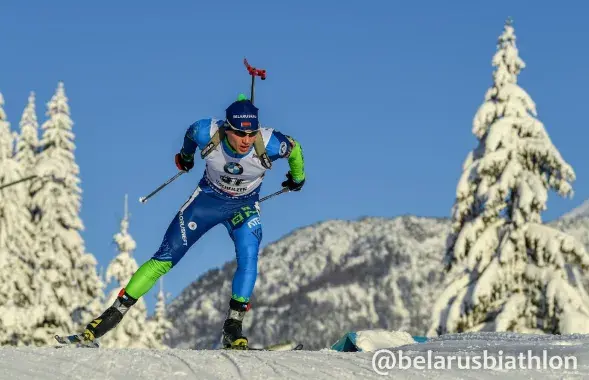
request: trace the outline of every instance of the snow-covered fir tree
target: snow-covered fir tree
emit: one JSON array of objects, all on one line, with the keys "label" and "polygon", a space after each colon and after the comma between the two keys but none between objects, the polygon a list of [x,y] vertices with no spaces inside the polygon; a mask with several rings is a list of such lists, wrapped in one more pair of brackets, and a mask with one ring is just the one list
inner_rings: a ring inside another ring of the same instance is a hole
[{"label": "snow-covered fir tree", "polygon": [[[129,310],[117,327],[101,338],[101,345],[104,347],[115,348],[160,348],[161,344],[155,339],[153,325],[147,322],[147,309],[143,298],[140,298]],[[136,243],[128,231],[129,225],[129,220],[127,198],[126,194],[125,199],[124,216],[121,221],[120,230],[114,237],[114,241],[117,245],[118,253],[108,266],[106,272],[106,281],[111,285],[114,279],[115,286],[106,300],[107,304],[104,308],[110,306],[115,300],[120,290],[129,280],[138,268],[138,264],[131,254],[136,247]]]},{"label": "snow-covered fir tree", "polygon": [[153,317],[150,321],[153,325],[154,336],[157,342],[162,342],[166,341],[169,337],[168,331],[172,327],[172,323],[167,319],[166,314],[166,297],[163,288],[163,278],[159,278],[160,286],[159,291],[157,295],[157,300],[155,308],[155,312]]},{"label": "snow-covered fir tree", "polygon": [[[39,142],[39,127],[36,113],[35,94],[32,90],[28,99],[28,103],[23,112],[20,123],[20,133],[17,139],[15,157],[20,164],[23,171],[23,179],[35,175],[36,175],[37,153]],[[32,203],[32,191],[33,181],[38,181],[39,179],[26,182],[29,190],[27,194],[28,199],[27,201],[29,209],[32,215],[36,207]]]},{"label": "snow-covered fir tree", "polygon": [[452,212],[452,231],[448,237],[445,261],[449,274],[448,284],[434,308],[434,316],[429,335],[469,331],[505,331],[551,333],[589,332],[589,298],[583,289],[579,269],[589,269],[589,258],[583,246],[573,238],[557,230],[542,224],[541,212],[545,211],[549,191],[553,190],[562,196],[572,195],[571,183],[576,178],[573,170],[552,143],[542,123],[537,118],[536,106],[529,94],[518,85],[518,74],[526,65],[519,55],[512,21],[508,20],[498,41],[497,51],[493,58],[493,84],[487,93],[473,120],[473,132],[479,141],[478,147],[469,154],[463,165],[463,174],[457,186],[456,199]]},{"label": "snow-covered fir tree", "polygon": [[85,251],[85,245],[81,235],[84,226],[79,215],[81,207],[81,194],[79,174],[79,168],[75,161],[73,124],[63,82],[60,82],[54,95],[48,103],[47,121],[42,124],[43,135],[40,141],[40,151],[38,155],[37,174],[45,180],[32,182],[33,203],[41,209],[37,217],[37,245],[35,251],[37,258],[37,267],[34,279],[37,296],[37,310],[34,315],[36,329],[34,333],[35,344],[42,345],[52,341],[53,334],[76,332],[101,311],[103,296],[102,290],[103,285],[96,272],[96,258]]},{"label": "snow-covered fir tree", "polygon": [[[32,189],[34,181],[39,181],[43,179],[32,177],[36,176],[37,155],[39,143],[39,137],[38,133],[39,127],[37,118],[35,101],[36,101],[35,93],[31,91],[28,98],[28,102],[22,114],[20,122],[20,133],[16,135],[16,139],[15,160],[19,163],[22,170],[22,178],[27,181],[25,185],[27,190],[24,194],[26,200],[27,218],[33,221],[36,207],[33,205],[32,196]],[[31,245],[27,249],[27,254],[30,258],[31,262],[34,262],[34,247],[37,235],[35,225],[33,222],[24,224],[31,241]],[[31,177],[34,179],[26,179]]]},{"label": "snow-covered fir tree", "polygon": [[[28,311],[34,300],[34,294],[31,284],[31,279],[33,274],[31,249],[32,245],[32,237],[30,227],[30,216],[27,208],[28,194],[25,181],[4,187],[0,191],[0,345],[15,345],[26,344],[26,338],[30,333]],[[23,170],[20,164],[14,157],[14,136],[10,129],[10,125],[3,108],[4,100],[0,93],[0,186],[8,185],[21,179],[23,175]]]},{"label": "snow-covered fir tree", "polygon": [[34,175],[37,161],[36,153],[39,145],[39,138],[38,133],[39,127],[36,112],[35,97],[35,93],[31,92],[28,99],[28,103],[23,112],[20,123],[20,133],[17,141],[16,148],[15,157],[22,167],[24,176]]}]

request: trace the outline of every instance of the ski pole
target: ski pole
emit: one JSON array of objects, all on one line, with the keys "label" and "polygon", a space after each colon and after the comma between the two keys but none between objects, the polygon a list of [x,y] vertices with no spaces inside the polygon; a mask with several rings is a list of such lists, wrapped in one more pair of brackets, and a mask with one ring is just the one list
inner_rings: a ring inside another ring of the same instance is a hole
[{"label": "ski pole", "polygon": [[0,190],[17,184],[25,181],[37,178],[40,179],[45,179],[50,178],[55,182],[64,183],[64,179],[62,178],[56,177],[56,176],[52,174],[48,174],[48,175],[41,176],[37,175],[31,175],[27,177],[14,181],[10,183],[4,184],[0,186]]},{"label": "ski pole", "polygon": [[247,68],[248,72],[251,76],[251,80],[250,99],[251,103],[254,104],[254,92],[255,80],[256,76],[259,76],[261,80],[265,80],[266,78],[266,70],[264,69],[258,69],[254,67],[250,66],[246,58],[244,58],[244,64]]},{"label": "ski pole", "polygon": [[27,177],[26,177],[0,186],[0,190],[1,189],[12,186],[24,181],[38,177],[37,175],[32,175]]},{"label": "ski pole", "polygon": [[153,191],[146,196],[138,198],[141,203],[145,203],[148,199],[154,195],[166,186],[183,174],[187,172],[185,171],[179,171],[178,173],[169,179]]},{"label": "ski pole", "polygon": [[260,203],[266,200],[281,194],[290,191],[288,188],[289,187],[285,187],[280,190],[276,192],[266,196],[260,199],[259,202]]}]

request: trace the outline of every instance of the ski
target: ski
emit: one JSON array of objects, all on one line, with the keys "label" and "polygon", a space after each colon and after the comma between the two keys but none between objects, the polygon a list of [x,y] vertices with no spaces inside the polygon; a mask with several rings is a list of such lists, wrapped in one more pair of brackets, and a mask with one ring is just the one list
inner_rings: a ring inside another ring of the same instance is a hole
[{"label": "ski", "polygon": [[63,345],[57,347],[62,347],[66,345],[75,345],[76,347],[91,348],[99,348],[99,344],[95,341],[90,341],[86,339],[82,334],[76,334],[72,335],[63,335],[65,336],[56,335],[54,336],[57,342]]},{"label": "ski", "polygon": [[[71,335],[55,335],[54,337],[58,343],[62,344],[55,348],[64,347],[70,345],[74,345],[81,348],[99,348],[98,342],[86,340],[82,334],[75,334]],[[223,348],[223,350],[241,350],[248,351],[246,350],[257,351],[298,351],[303,349],[303,344],[298,344],[293,347],[286,347],[280,344],[261,348],[246,347],[240,348]]]},{"label": "ski", "polygon": [[294,347],[288,348],[282,348],[271,346],[263,348],[248,348],[245,350],[264,351],[298,351],[303,349],[303,344],[299,344]]}]

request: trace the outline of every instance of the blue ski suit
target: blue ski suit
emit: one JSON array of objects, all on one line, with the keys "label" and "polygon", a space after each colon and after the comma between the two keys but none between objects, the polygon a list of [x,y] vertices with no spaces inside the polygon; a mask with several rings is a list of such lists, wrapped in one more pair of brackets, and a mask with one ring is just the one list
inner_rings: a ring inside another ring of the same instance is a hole
[{"label": "blue ski suit", "polygon": [[[241,302],[249,302],[257,277],[258,254],[262,237],[262,223],[260,217],[259,194],[265,170],[252,148],[247,154],[236,154],[225,138],[207,158],[205,171],[196,188],[189,198],[181,207],[169,225],[159,248],[150,261],[138,270],[146,272],[147,277],[156,278],[177,264],[187,252],[205,233],[218,224],[223,224],[234,243],[237,264],[232,283],[232,298]],[[293,139],[271,128],[260,128],[268,155],[271,161],[287,157],[294,179],[299,181],[304,179],[304,166],[301,146]],[[186,132],[181,153],[193,157],[197,149],[203,149],[223,122],[213,119],[202,119],[191,125]],[[138,280],[131,280],[127,286],[127,292],[133,297],[138,297],[152,286],[151,281]],[[169,264],[166,268],[161,269],[161,263]]]}]

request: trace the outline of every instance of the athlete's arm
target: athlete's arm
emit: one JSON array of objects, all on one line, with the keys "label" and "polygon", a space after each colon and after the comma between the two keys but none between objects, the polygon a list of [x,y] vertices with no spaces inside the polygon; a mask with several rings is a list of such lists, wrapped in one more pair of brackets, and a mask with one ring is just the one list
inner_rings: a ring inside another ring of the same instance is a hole
[{"label": "athlete's arm", "polygon": [[304,162],[304,158],[302,148],[299,142],[293,139],[294,146],[291,151],[290,156],[289,154],[288,161],[289,165],[291,174],[295,182],[300,183],[305,179]]},{"label": "athlete's arm", "polygon": [[302,182],[305,178],[304,161],[303,151],[300,143],[291,137],[274,130],[271,136],[266,148],[268,155],[272,161],[274,161],[280,158],[287,158],[293,180],[298,183]]},{"label": "athlete's arm", "polygon": [[198,121],[190,125],[185,134],[184,139],[183,145],[180,151],[180,154],[183,160],[190,162],[194,160],[194,156],[195,152],[198,147],[197,140],[198,133],[199,121]]},{"label": "athlete's arm", "polygon": [[183,145],[180,151],[181,157],[187,161],[193,161],[195,153],[197,149],[204,149],[210,140],[211,138],[211,131],[213,120],[209,118],[210,119],[201,119],[190,125],[185,134]]}]

